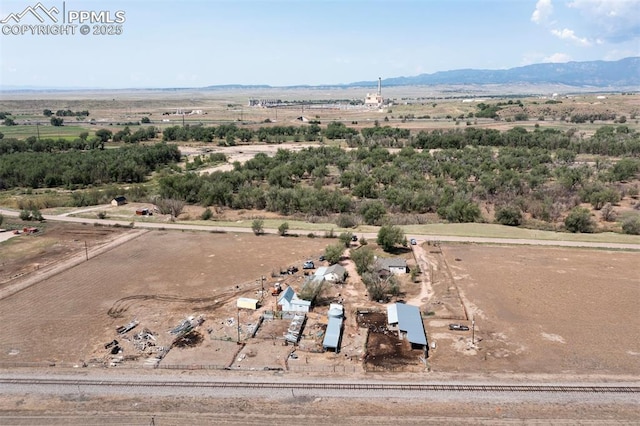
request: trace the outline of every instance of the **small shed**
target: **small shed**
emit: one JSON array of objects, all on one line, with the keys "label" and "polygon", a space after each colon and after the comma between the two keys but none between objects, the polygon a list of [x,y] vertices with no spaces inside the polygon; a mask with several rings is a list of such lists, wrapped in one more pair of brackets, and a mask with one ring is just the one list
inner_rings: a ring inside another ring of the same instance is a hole
[{"label": "small shed", "polygon": [[111,202],[111,205],[116,206],[120,206],[126,204],[127,200],[126,201],[126,197],[122,196],[118,196],[114,198],[113,198]]},{"label": "small shed", "polygon": [[258,308],[259,300],[250,298],[242,297],[237,299],[237,308],[253,310],[255,310]]}]

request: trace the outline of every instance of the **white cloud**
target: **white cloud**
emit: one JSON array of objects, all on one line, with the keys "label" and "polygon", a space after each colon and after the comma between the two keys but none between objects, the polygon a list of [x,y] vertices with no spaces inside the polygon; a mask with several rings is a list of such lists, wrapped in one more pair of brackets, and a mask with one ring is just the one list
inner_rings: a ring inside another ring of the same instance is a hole
[{"label": "white cloud", "polygon": [[602,38],[614,42],[622,42],[640,38],[640,0],[573,0],[567,5],[571,8],[578,10],[585,19],[587,25],[593,28],[594,37]]},{"label": "white cloud", "polygon": [[555,53],[545,58],[544,57],[543,62],[550,63],[563,63],[571,61],[572,58],[567,54],[563,53]]},{"label": "white cloud", "polygon": [[553,6],[550,0],[537,0],[536,7],[531,17],[531,21],[537,24],[544,22],[553,12]]},{"label": "white cloud", "polygon": [[583,46],[590,46],[591,44],[588,39],[576,36],[573,30],[567,29],[566,28],[561,30],[551,30],[552,34],[561,39],[570,41],[578,45]]}]

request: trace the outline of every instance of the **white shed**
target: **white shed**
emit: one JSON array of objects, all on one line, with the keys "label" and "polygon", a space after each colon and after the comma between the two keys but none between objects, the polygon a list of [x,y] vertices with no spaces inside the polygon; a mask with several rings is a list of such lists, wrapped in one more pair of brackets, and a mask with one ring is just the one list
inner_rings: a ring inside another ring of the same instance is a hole
[{"label": "white shed", "polygon": [[250,298],[242,297],[237,299],[237,308],[255,310],[258,308],[259,300]]}]

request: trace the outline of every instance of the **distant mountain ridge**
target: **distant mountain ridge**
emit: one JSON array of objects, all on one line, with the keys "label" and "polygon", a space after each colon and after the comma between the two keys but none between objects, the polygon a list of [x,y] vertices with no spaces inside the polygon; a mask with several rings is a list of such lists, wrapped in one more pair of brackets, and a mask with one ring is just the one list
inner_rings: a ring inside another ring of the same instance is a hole
[{"label": "distant mountain ridge", "polygon": [[[640,57],[630,57],[615,61],[595,61],[535,64],[503,70],[464,69],[438,72],[431,74],[421,74],[417,76],[389,78],[382,80],[383,86],[439,85],[474,84],[482,85],[491,84],[516,84],[520,83],[539,84],[558,84],[571,86],[620,87],[640,86]],[[348,83],[349,87],[369,86],[377,84],[377,81]]]},{"label": "distant mountain ridge", "polygon": [[[387,78],[382,80],[382,86],[387,87],[417,86],[494,85],[515,85],[519,84],[540,85],[555,85],[600,89],[640,90],[640,57],[630,57],[615,61],[592,61],[557,63],[541,63],[501,70],[475,69],[462,69],[436,72],[431,74],[421,74],[416,76]],[[98,90],[96,91],[125,90],[176,91],[187,90],[237,90],[280,89],[319,89],[332,88],[377,87],[378,80],[339,84],[275,86],[261,84],[225,84],[202,87],[130,88],[115,89],[87,88],[16,86],[0,86],[0,91],[10,92],[67,91]]]}]

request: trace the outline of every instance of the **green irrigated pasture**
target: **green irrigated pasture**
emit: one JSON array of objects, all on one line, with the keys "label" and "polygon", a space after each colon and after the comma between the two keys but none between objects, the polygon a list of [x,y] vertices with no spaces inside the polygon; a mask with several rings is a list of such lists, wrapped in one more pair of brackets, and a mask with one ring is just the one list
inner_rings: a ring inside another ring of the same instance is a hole
[{"label": "green irrigated pasture", "polygon": [[74,125],[52,126],[48,124],[42,124],[38,125],[34,124],[25,124],[27,125],[4,126],[0,126],[0,131],[4,136],[4,138],[8,138],[25,139],[32,136],[34,137],[47,138],[56,138],[73,139],[78,138],[82,132],[88,132],[92,137],[97,129]]}]

